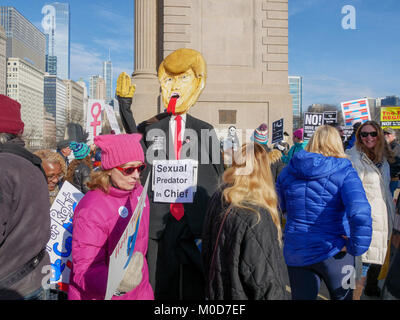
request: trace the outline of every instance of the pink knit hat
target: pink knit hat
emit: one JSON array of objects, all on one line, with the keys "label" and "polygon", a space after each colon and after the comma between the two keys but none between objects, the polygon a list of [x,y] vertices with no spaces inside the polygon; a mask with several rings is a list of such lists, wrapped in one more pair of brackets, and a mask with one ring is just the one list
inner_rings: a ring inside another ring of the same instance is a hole
[{"label": "pink knit hat", "polygon": [[298,138],[298,139],[303,140],[303,128],[301,128],[293,132],[293,135]]},{"label": "pink knit hat", "polygon": [[108,170],[126,163],[134,161],[139,161],[144,162],[144,153],[140,143],[142,136],[141,134],[126,134],[114,135],[102,135],[94,137],[94,142],[101,150],[101,165],[104,170]]}]

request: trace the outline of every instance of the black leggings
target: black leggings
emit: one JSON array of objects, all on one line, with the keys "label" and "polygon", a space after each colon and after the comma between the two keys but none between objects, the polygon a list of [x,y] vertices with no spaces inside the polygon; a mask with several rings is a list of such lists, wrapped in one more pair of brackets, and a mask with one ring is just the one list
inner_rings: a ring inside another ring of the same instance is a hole
[{"label": "black leggings", "polygon": [[352,294],[355,284],[355,272],[354,265],[355,263],[354,256],[344,252],[339,252],[338,254],[321,262],[312,265],[300,267],[294,267],[288,266],[288,270],[291,288],[292,298],[294,300],[314,300],[317,298],[320,287],[321,279],[324,281],[328,289],[332,300],[352,300]]}]

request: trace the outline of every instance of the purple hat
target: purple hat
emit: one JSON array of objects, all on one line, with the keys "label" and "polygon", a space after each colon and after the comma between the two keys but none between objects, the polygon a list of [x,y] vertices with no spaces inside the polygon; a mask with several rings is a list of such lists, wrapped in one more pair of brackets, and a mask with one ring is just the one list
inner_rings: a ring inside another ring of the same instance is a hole
[{"label": "purple hat", "polygon": [[102,135],[94,137],[94,142],[101,150],[101,165],[104,170],[108,170],[129,162],[135,161],[139,161],[144,162],[144,153],[142,147],[140,143],[142,136],[141,134],[124,134],[116,135],[110,134],[112,135]]}]

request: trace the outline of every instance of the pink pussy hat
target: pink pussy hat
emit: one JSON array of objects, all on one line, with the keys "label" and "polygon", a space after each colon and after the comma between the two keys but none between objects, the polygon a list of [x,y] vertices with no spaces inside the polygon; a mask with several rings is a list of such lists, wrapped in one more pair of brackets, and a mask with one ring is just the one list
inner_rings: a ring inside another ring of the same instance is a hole
[{"label": "pink pussy hat", "polygon": [[303,128],[299,129],[293,132],[293,135],[298,138],[298,139],[303,140]]},{"label": "pink pussy hat", "polygon": [[140,143],[142,136],[141,134],[126,134],[114,135],[102,135],[94,137],[94,142],[101,150],[101,165],[104,170],[108,170],[132,161],[139,161],[144,162],[144,153]]}]

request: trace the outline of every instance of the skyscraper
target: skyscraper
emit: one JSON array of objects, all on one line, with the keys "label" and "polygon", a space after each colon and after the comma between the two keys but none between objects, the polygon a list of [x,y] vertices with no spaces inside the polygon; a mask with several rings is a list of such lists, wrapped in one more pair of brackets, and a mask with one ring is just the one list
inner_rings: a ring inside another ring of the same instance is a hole
[{"label": "skyscraper", "polygon": [[7,46],[6,54],[7,58],[13,57],[23,59],[41,71],[45,72],[45,61],[46,39],[44,34],[29,21],[17,10],[13,7],[9,6],[0,6],[0,25],[6,30]]},{"label": "skyscraper", "polygon": [[44,103],[45,111],[51,114],[55,118],[57,131],[56,136],[58,142],[64,138],[65,130],[67,123],[67,90],[66,86],[62,80],[56,76],[52,75],[46,75],[44,79]]},{"label": "skyscraper", "polygon": [[0,94],[6,95],[6,76],[7,72],[6,61],[6,42],[7,38],[6,35],[5,30],[0,24]]},{"label": "skyscraper", "polygon": [[[47,37],[47,52],[48,58],[47,63],[47,72],[57,76],[62,79],[70,79],[70,10],[69,3],[53,2],[55,3],[46,4],[43,8],[41,13],[45,14],[42,21],[42,26]],[[54,73],[56,69],[56,74]]]},{"label": "skyscraper", "polygon": [[43,139],[43,130],[44,112],[43,107],[44,93],[44,89],[43,85],[44,81],[44,72],[26,61],[26,60],[18,58],[8,58],[7,63],[7,95],[21,104],[21,116],[22,120],[25,124],[24,133],[24,137],[28,147],[35,150],[42,147]]},{"label": "skyscraper", "polygon": [[292,95],[292,99],[293,121],[293,128],[296,129],[301,127],[302,121],[302,77],[298,76],[289,76],[289,86],[290,94]]},{"label": "skyscraper", "polygon": [[108,61],[104,61],[103,64],[103,77],[105,81],[106,91],[106,103],[110,104],[113,99],[113,88],[112,83],[113,79],[112,74],[112,64],[110,56],[110,53]]}]

